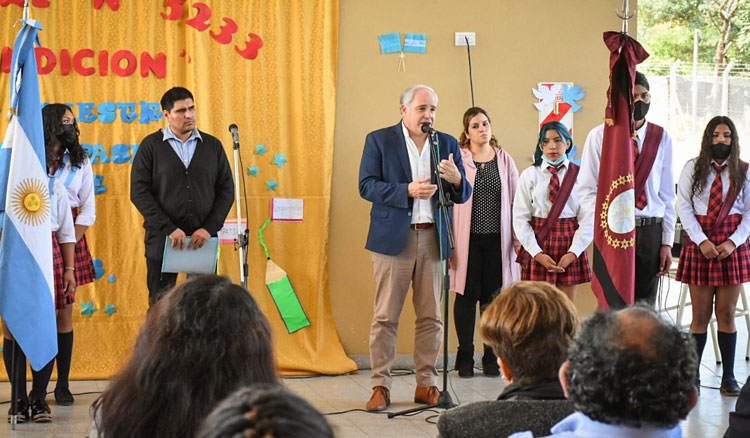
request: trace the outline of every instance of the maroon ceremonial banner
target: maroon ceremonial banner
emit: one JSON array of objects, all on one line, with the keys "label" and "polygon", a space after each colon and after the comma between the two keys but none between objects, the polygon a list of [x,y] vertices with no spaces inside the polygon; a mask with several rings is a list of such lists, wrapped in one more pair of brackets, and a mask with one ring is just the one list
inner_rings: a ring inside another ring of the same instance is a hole
[{"label": "maroon ceremonial banner", "polygon": [[610,85],[608,90],[605,127],[601,154],[595,215],[594,242],[594,275],[592,286],[600,309],[619,308],[632,305],[634,301],[635,261],[635,199],[634,168],[632,146],[633,137],[632,98],[636,65],[649,56],[639,43],[625,34],[618,32],[605,32],[604,41],[610,52]]}]

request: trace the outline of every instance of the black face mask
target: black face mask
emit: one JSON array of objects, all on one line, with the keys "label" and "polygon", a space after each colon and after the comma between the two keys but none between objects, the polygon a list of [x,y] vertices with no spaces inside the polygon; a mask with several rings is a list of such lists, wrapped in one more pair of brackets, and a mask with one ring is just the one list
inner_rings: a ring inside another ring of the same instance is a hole
[{"label": "black face mask", "polygon": [[645,102],[638,100],[634,105],[633,119],[636,121],[643,120],[648,112],[650,104],[646,104]]},{"label": "black face mask", "polygon": [[75,125],[71,124],[63,124],[62,126],[63,132],[57,136],[58,138],[64,146],[75,144],[78,142],[78,134]]},{"label": "black face mask", "polygon": [[711,159],[718,160],[722,161],[726,159],[729,155],[731,151],[731,146],[723,143],[720,143],[712,145],[711,150]]}]

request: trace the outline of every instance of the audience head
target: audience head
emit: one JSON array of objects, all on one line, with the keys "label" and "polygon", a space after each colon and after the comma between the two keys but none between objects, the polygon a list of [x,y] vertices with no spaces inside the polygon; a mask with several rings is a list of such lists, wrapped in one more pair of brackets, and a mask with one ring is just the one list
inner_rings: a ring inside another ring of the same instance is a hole
[{"label": "audience head", "polygon": [[333,431],[323,415],[305,400],[280,386],[258,384],[239,390],[220,403],[205,420],[196,437],[201,438],[262,438],[266,437],[281,438],[320,438],[333,437]]},{"label": "audience head", "polygon": [[675,326],[663,320],[651,309],[640,305],[615,312],[597,313],[583,322],[569,349],[568,360],[560,370],[560,379],[566,393],[577,409],[592,419],[604,423],[639,427],[643,426],[672,427],[685,417],[696,402],[695,382],[697,363],[695,346],[688,334],[680,332]]},{"label": "audience head", "polygon": [[268,322],[249,293],[226,278],[213,275],[194,277],[175,287],[151,308],[137,340],[133,355],[121,373],[114,377],[109,387],[94,404],[97,426],[103,436],[114,437],[142,436],[179,437],[191,437],[204,417],[211,408],[237,388],[256,383],[279,384],[271,340],[271,330]]},{"label": "audience head", "polygon": [[577,312],[573,304],[563,292],[549,283],[534,281],[522,281],[514,284],[500,293],[484,312],[481,319],[480,332],[485,341],[491,346],[502,363],[503,372],[509,371],[512,382],[524,385],[528,385],[555,378],[561,365],[565,360],[568,346],[576,330],[578,322]]},{"label": "audience head", "polygon": [[491,127],[491,121],[487,113],[483,108],[477,107],[471,107],[464,112],[463,119],[463,130],[459,139],[459,146],[462,148],[468,148],[472,142],[477,145],[481,145],[487,142],[493,147],[500,148],[499,144],[492,132]]}]

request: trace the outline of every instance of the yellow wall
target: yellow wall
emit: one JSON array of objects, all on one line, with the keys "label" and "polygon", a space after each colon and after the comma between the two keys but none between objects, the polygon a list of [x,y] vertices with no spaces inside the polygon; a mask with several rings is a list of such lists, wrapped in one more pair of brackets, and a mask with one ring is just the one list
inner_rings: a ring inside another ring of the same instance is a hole
[{"label": "yellow wall", "polygon": [[[403,89],[417,82],[432,86],[440,96],[435,128],[458,137],[461,131],[461,116],[471,103],[466,49],[454,47],[454,31],[476,31],[477,44],[472,50],[475,102],[486,109],[493,121],[493,132],[521,170],[530,165],[537,131],[538,115],[531,90],[538,82],[565,81],[584,86],[588,94],[580,103],[584,107],[575,114],[574,139],[580,150],[589,130],[603,121],[608,74],[608,52],[602,41],[602,32],[621,29],[621,22],[613,11],[623,5],[621,0],[529,0],[523,1],[479,0],[468,2],[445,0],[422,2],[410,0],[341,0],[339,27],[339,56],[330,231],[329,266],[331,303],[336,326],[347,354],[367,356],[374,287],[370,254],[364,247],[369,221],[369,203],[359,197],[357,186],[359,163],[366,133],[400,121],[398,98]],[[406,54],[406,72],[398,72],[398,54],[380,55],[377,35],[391,32],[425,33],[427,37],[427,54]],[[412,353],[414,312],[407,303],[399,331],[398,353]],[[596,304],[588,284],[579,289],[576,304],[583,315],[592,312]],[[451,353],[455,353],[456,340],[451,322]],[[635,35],[635,18],[630,25],[630,34]]]}]

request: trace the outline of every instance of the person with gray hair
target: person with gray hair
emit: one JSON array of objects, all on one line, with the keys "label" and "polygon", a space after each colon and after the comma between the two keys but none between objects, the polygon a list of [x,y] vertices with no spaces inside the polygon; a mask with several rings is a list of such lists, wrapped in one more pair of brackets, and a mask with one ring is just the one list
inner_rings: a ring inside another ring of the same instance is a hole
[{"label": "person with gray hair", "polygon": [[[614,312],[597,313],[583,322],[568,351],[568,359],[561,367],[559,377],[566,395],[578,410],[552,427],[550,437],[662,437],[677,438],[683,436],[679,421],[684,419],[697,402],[698,395],[694,385],[697,359],[694,343],[690,336],[662,319],[644,304]],[[519,432],[510,438],[527,438],[533,435],[529,432]]]},{"label": "person with gray hair", "polygon": [[[376,286],[373,317],[370,334],[370,352],[373,394],[367,405],[367,411],[382,411],[390,404],[391,367],[395,357],[399,317],[411,285],[416,321],[414,356],[417,384],[414,401],[418,403],[436,404],[438,397],[436,363],[443,333],[440,308],[440,262],[452,256],[447,244],[447,228],[451,226],[450,211],[446,222],[437,207],[438,184],[442,185],[448,199],[455,203],[464,203],[471,195],[471,187],[466,178],[457,140],[452,136],[432,130],[439,100],[433,89],[424,85],[416,85],[407,89],[400,97],[402,119],[398,124],[369,133],[366,138],[359,174],[359,191],[361,196],[372,203],[366,249],[372,252],[373,267]],[[437,144],[439,169],[433,168],[428,132]]]}]

